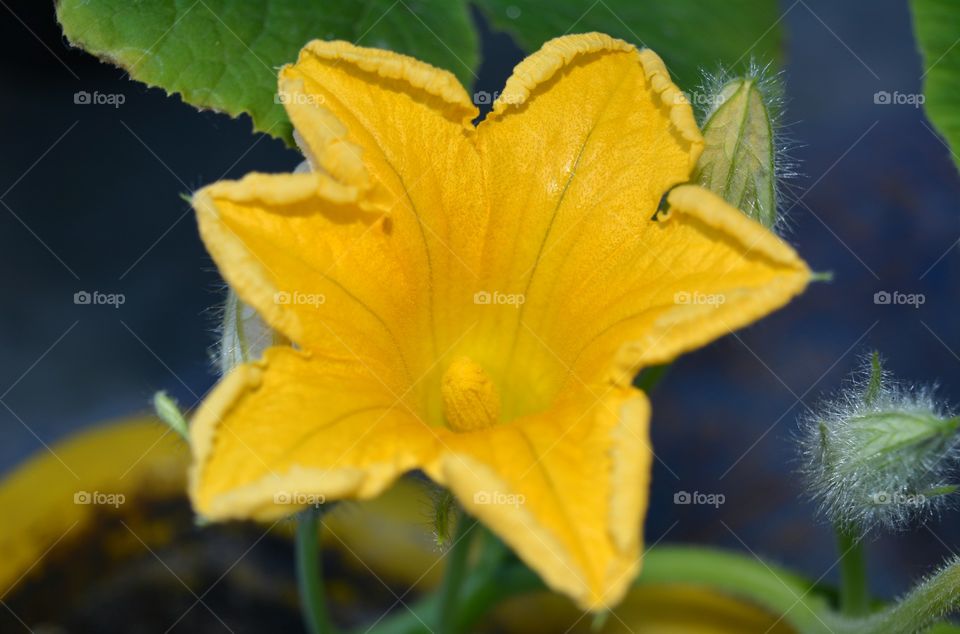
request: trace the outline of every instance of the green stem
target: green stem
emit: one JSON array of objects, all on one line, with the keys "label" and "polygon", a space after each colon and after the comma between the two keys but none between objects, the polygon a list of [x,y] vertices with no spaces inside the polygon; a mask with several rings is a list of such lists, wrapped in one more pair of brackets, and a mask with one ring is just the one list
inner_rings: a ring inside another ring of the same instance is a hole
[{"label": "green stem", "polygon": [[[530,591],[530,583],[536,584],[536,589],[545,589],[539,578],[522,566],[506,564],[510,552],[500,540],[481,525],[473,530],[479,531],[483,538],[483,544],[477,564],[463,582],[457,618],[458,627],[461,631],[467,630],[501,599]],[[400,610],[379,622],[370,632],[377,634],[430,634],[431,630],[423,624],[437,622],[441,596],[435,592],[423,598],[406,610]],[[519,577],[519,582],[513,583]]]},{"label": "green stem", "polygon": [[472,584],[466,590],[458,620],[458,626],[461,631],[468,630],[493,608],[502,601],[510,597],[535,592],[547,592],[548,589],[537,575],[524,566],[520,565],[515,565],[501,571],[496,575],[480,583]]},{"label": "green stem", "polygon": [[[846,631],[867,634],[906,634],[923,631],[960,607],[960,559],[954,558],[936,573],[929,577],[917,586],[898,602],[885,610],[867,618],[854,621]],[[956,628],[944,625],[938,632],[957,632]]]},{"label": "green stem", "polygon": [[[457,631],[470,631],[472,626],[481,620],[489,611],[503,600],[507,598],[539,591],[548,592],[547,588],[536,574],[522,565],[512,565],[490,578],[478,578],[472,575],[464,582],[455,627]],[[431,616],[437,613],[440,603],[439,594],[432,594],[410,608],[382,621],[369,632],[373,634],[430,634],[430,630],[423,623],[430,622]]]},{"label": "green stem", "polygon": [[301,606],[305,624],[310,634],[333,634],[335,630],[330,622],[327,611],[318,541],[319,513],[308,509],[300,514],[296,534],[296,567]]},{"label": "green stem", "polygon": [[355,630],[356,634],[429,634],[434,631],[424,623],[435,623],[438,605],[438,598],[437,594],[432,594],[403,610],[398,610],[371,627],[365,627]]},{"label": "green stem", "polygon": [[865,555],[861,539],[854,532],[838,526],[836,530],[840,562],[840,606],[841,614],[848,617],[862,616],[869,613],[870,600],[867,582]]},{"label": "green stem", "polygon": [[438,631],[447,634],[454,634],[456,630],[458,605],[461,598],[461,591],[468,566],[468,560],[473,533],[477,525],[476,520],[461,510],[457,525],[457,532],[448,554],[443,580],[438,594]]}]

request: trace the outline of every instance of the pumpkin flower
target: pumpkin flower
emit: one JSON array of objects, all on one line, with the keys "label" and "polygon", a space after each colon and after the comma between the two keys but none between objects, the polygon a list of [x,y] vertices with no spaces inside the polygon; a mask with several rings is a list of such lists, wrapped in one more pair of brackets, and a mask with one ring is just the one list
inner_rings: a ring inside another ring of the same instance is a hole
[{"label": "pumpkin flower", "polygon": [[553,39],[517,66],[486,119],[474,126],[479,111],[452,74],[400,54],[338,42],[313,41],[279,75],[279,91],[312,170],[282,175],[257,174],[205,187],[193,197],[203,240],[228,284],[292,345],[270,346],[259,360],[236,366],[207,397],[193,419],[190,493],[196,510],[210,520],[280,518],[316,501],[375,497],[404,473],[418,469],[453,492],[467,511],[483,521],[553,588],[593,611],[618,603],[640,568],[642,532],[653,455],[648,438],[649,401],[631,382],[642,367],[667,362],[778,308],[804,289],[811,272],[788,245],[719,197],[687,182],[704,145],[690,107],[656,54],[598,33]]}]

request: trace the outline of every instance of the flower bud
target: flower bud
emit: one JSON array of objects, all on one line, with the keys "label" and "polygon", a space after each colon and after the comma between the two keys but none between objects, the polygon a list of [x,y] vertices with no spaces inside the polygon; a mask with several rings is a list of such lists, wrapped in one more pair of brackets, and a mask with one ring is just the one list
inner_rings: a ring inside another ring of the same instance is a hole
[{"label": "flower bud", "polygon": [[438,548],[445,549],[449,544],[458,511],[458,507],[455,497],[446,489],[438,488],[432,492],[433,512],[433,534],[435,542]]},{"label": "flower bud", "polygon": [[693,180],[706,187],[769,228],[775,228],[778,223],[777,204],[777,177],[783,170],[778,170],[778,156],[776,119],[779,108],[779,87],[776,82],[764,76],[763,69],[752,67],[746,75],[725,81],[721,78],[709,78],[707,83],[711,85],[697,101],[705,101],[709,106],[701,125],[705,146],[695,170]]},{"label": "flower bud", "polygon": [[875,353],[866,366],[836,399],[823,405],[820,412],[807,416],[803,424],[801,442],[804,472],[811,497],[819,503],[822,512],[838,527],[863,534],[875,528],[901,529],[914,519],[922,519],[939,510],[956,487],[948,482],[957,458],[959,417],[949,414],[935,400],[932,388],[907,386],[892,381],[882,369],[879,356]]},{"label": "flower bud", "polygon": [[245,304],[232,289],[229,289],[223,310],[221,341],[217,351],[217,361],[221,374],[225,375],[236,366],[247,361],[258,359],[269,346],[288,344],[287,340],[268,325],[253,308]]}]

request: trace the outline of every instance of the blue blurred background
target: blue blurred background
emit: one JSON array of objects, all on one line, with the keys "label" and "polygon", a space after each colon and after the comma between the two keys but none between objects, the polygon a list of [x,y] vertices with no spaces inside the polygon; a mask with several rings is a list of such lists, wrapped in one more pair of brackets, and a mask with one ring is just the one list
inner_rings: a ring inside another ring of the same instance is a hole
[{"label": "blue blurred background", "polygon": [[[834,282],[817,284],[783,312],[678,361],[654,396],[653,442],[657,455],[647,541],[708,543],[750,552],[790,566],[814,578],[836,579],[831,533],[801,498],[795,455],[796,418],[839,384],[867,349],[880,348],[895,373],[909,380],[940,382],[943,397],[960,404],[960,332],[957,327],[960,280],[960,181],[949,154],[920,109],[908,104],[875,104],[876,92],[919,94],[924,70],[913,39],[908,8],[904,1],[846,2],[782,2],[786,47],[787,130],[802,175],[790,181],[788,239],[817,270],[834,272]],[[102,420],[146,409],[152,393],[165,388],[184,405],[193,406],[215,381],[210,353],[223,286],[197,235],[194,218],[180,194],[224,177],[238,177],[249,171],[290,171],[301,159],[276,140],[252,136],[250,122],[198,111],[163,93],[126,80],[122,72],[66,46],[56,25],[51,2],[3,5],[0,72],[5,89],[0,100],[0,298],[0,469],[5,471],[76,430]],[[955,550],[960,536],[956,514],[949,514],[914,532],[870,542],[872,585],[890,597]],[[483,64],[477,89],[496,91],[523,55],[507,36],[483,27]],[[675,492],[723,493],[727,502],[719,508],[674,505]],[[124,294],[121,307],[75,305],[77,291]],[[874,292],[924,293],[921,307],[874,304]],[[74,104],[77,91],[124,95],[121,106]]]}]

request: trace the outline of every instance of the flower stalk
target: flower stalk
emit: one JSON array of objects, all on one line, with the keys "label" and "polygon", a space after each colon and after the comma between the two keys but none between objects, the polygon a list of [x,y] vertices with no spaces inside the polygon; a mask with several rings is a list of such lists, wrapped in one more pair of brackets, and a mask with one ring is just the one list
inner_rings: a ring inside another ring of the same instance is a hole
[{"label": "flower stalk", "polygon": [[447,556],[447,564],[439,594],[438,616],[437,620],[439,632],[453,634],[457,631],[457,622],[458,610],[461,599],[461,591],[467,576],[470,552],[473,535],[480,531],[475,531],[477,524],[476,519],[461,510],[457,525],[457,531]]},{"label": "flower stalk", "polygon": [[854,617],[868,614],[870,598],[866,572],[866,559],[861,537],[855,532],[840,526],[836,527],[838,548],[840,555],[840,606],[842,615]]},{"label": "flower stalk", "polygon": [[319,523],[320,513],[313,509],[308,509],[299,515],[296,535],[296,568],[301,605],[304,621],[310,634],[335,634],[336,631],[330,621],[327,607],[319,548]]}]

